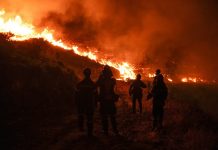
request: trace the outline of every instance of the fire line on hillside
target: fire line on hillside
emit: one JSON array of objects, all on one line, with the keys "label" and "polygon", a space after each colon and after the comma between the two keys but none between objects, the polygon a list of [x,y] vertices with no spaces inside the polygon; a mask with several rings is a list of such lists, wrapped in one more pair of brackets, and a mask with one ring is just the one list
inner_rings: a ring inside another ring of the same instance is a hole
[{"label": "fire line on hillside", "polygon": [[[3,33],[11,33],[14,35],[9,39],[11,40],[18,41],[22,41],[27,40],[33,38],[41,38],[47,41],[53,45],[56,46],[60,47],[66,50],[72,50],[77,54],[81,56],[84,56],[99,63],[103,65],[108,65],[115,68],[115,69],[119,70],[120,74],[120,80],[122,80],[135,79],[136,75],[135,70],[138,70],[135,67],[127,62],[116,62],[112,61],[102,58],[97,54],[97,50],[93,50],[89,47],[89,51],[85,51],[85,50],[76,45],[68,45],[61,40],[56,40],[54,37],[55,31],[47,28],[41,31],[37,31],[36,27],[31,24],[23,22],[22,18],[18,15],[13,18],[4,18],[5,13],[6,13],[4,9],[3,9],[1,10],[0,11],[0,32]],[[208,81],[195,77],[183,77],[179,80],[182,82],[192,82],[194,83],[199,82],[203,83]],[[153,78],[155,75],[151,73],[147,73],[142,75],[149,78]],[[166,75],[165,75],[167,79],[168,82],[173,82],[174,80]]]}]

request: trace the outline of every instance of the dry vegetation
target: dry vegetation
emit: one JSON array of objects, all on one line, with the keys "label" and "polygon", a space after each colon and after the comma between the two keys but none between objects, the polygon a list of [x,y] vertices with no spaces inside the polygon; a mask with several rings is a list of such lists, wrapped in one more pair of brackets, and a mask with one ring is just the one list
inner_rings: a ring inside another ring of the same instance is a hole
[{"label": "dry vegetation", "polygon": [[118,108],[118,119],[121,136],[117,137],[112,135],[108,137],[103,136],[100,132],[100,124],[98,111],[96,112],[95,119],[95,138],[89,139],[82,133],[78,132],[76,125],[76,117],[74,106],[74,86],[81,74],[82,69],[88,66],[94,70],[94,78],[96,78],[102,66],[83,57],[76,56],[71,52],[67,52],[52,46],[45,41],[33,39],[25,42],[11,42],[6,40],[8,36],[0,35],[0,87],[1,125],[1,149],[7,149],[26,150],[33,149],[42,150],[46,149],[57,150],[80,150],[87,149],[91,150],[102,149],[118,150],[137,149],[194,149],[206,150],[217,149],[218,137],[217,122],[215,118],[217,105],[217,86],[211,85],[200,85],[196,86],[190,85],[169,85],[170,95],[165,108],[165,118],[163,131],[159,133],[151,132],[151,124],[152,120],[151,111],[151,101],[147,101],[143,98],[143,107],[144,113],[141,115],[137,114],[135,115],[131,114],[131,102],[127,94],[129,83],[118,82],[118,87],[121,98],[117,104]]}]

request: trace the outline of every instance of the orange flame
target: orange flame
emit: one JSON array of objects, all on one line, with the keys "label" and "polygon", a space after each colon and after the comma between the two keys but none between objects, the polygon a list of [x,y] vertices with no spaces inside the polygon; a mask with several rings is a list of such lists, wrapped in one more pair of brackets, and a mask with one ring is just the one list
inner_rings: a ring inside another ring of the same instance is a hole
[{"label": "orange flame", "polygon": [[195,83],[200,82],[209,82],[205,80],[200,78],[194,77],[183,77],[181,80],[181,82],[191,82]]},{"label": "orange flame", "polygon": [[153,74],[149,73],[148,76],[150,78],[154,78],[156,76],[153,72]]},{"label": "orange flame", "polygon": [[[62,39],[56,40],[54,37],[54,30],[51,30],[47,28],[41,31],[36,30],[35,26],[31,24],[24,22],[23,22],[22,18],[18,15],[13,18],[5,19],[4,16],[6,12],[4,10],[0,10],[0,32],[5,33],[11,32],[14,36],[10,38],[10,40],[19,41],[27,40],[31,38],[41,38],[51,43],[52,45],[60,47],[66,50],[73,50],[75,54],[86,57],[97,62],[101,64],[106,65],[106,64],[119,70],[120,74],[120,79],[123,80],[131,79],[135,79],[136,75],[134,71],[135,69],[133,66],[126,62],[115,62],[102,58],[98,58],[97,55],[97,51],[95,50],[89,49],[89,51],[85,51],[85,50],[76,45],[68,45],[61,40]],[[201,82],[207,82],[207,81],[200,78],[192,77],[183,77],[182,79],[181,77],[181,82],[194,82],[192,83]],[[155,77],[155,74],[149,73],[148,73],[147,77],[151,78]],[[167,77],[168,82],[173,82],[173,80],[172,79]],[[216,83],[215,79],[214,81],[213,79],[213,83]]]},{"label": "orange flame", "polygon": [[180,80],[183,82],[188,82],[188,79],[185,77]]},{"label": "orange flame", "polygon": [[172,82],[174,81],[170,78],[168,78],[166,79],[170,82]]},{"label": "orange flame", "polygon": [[85,51],[80,48],[76,45],[72,45],[68,46],[67,44],[63,43],[61,39],[60,40],[56,40],[53,35],[54,35],[54,31],[52,30],[47,29],[47,28],[40,32],[37,32],[35,28],[32,24],[24,23],[23,22],[21,17],[19,16],[14,17],[16,18],[11,18],[7,20],[2,17],[5,13],[5,11],[4,10],[0,10],[0,32],[7,33],[7,32],[11,32],[14,36],[10,38],[10,40],[21,41],[26,40],[32,38],[42,38],[47,41],[51,43],[52,45],[60,47],[66,50],[72,50],[77,54],[81,56],[84,56],[101,64],[106,65],[106,64],[115,68],[120,71],[121,78],[124,80],[128,79],[133,79],[135,78],[134,67],[127,63],[128,62],[123,62],[119,63],[104,59],[100,58],[98,58],[96,54],[91,51]]}]

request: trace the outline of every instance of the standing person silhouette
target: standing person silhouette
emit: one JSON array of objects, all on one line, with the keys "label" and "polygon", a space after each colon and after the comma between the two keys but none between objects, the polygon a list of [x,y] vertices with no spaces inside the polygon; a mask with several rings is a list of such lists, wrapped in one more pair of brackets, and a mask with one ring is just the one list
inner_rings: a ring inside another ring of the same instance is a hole
[{"label": "standing person silhouette", "polygon": [[139,73],[136,78],[130,86],[129,90],[129,94],[132,98],[132,112],[135,113],[136,113],[136,100],[138,100],[139,108],[140,115],[142,112],[142,96],[143,98],[142,88],[146,88],[146,84],[145,83],[141,81],[141,76]]},{"label": "standing person silhouette", "polygon": [[78,113],[78,125],[80,130],[83,131],[84,129],[84,119],[86,115],[87,123],[87,135],[89,136],[93,136],[93,118],[96,102],[95,100],[96,96],[96,84],[92,81],[90,77],[91,73],[91,69],[87,68],[83,71],[84,77],[84,79],[77,84],[76,101]]},{"label": "standing person silhouette", "polygon": [[163,121],[164,109],[165,101],[168,95],[168,90],[165,83],[164,82],[164,78],[162,74],[161,73],[160,69],[157,69],[156,72],[156,76],[154,77],[153,84],[151,92],[151,94],[153,98],[153,106],[152,110],[153,118],[153,127],[152,129],[153,131],[157,129],[157,130],[162,128],[163,124],[162,125]]},{"label": "standing person silhouette", "polygon": [[119,133],[117,129],[116,114],[116,107],[115,103],[118,99],[118,95],[115,94],[116,79],[112,78],[113,74],[109,66],[106,65],[103,70],[97,82],[97,84],[99,88],[99,94],[100,108],[100,112],[102,125],[103,133],[106,135],[108,135],[108,120],[110,117],[110,121],[112,126],[113,131],[117,136]]}]

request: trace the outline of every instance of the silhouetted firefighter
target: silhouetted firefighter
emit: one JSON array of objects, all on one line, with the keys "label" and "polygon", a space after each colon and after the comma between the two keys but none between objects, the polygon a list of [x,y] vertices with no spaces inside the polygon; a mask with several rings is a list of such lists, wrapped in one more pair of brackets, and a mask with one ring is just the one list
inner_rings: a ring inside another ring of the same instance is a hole
[{"label": "silhouetted firefighter", "polygon": [[152,97],[153,97],[153,107],[152,111],[153,115],[153,126],[152,130],[161,129],[162,127],[163,117],[164,113],[164,109],[165,101],[168,95],[168,90],[165,83],[164,84],[164,79],[162,73],[161,75],[160,69],[157,69],[156,71],[156,75],[153,82],[153,86],[151,92],[148,96],[148,99]]},{"label": "silhouetted firefighter", "polygon": [[116,134],[118,134],[116,118],[116,109],[115,102],[118,101],[119,96],[117,94],[116,95],[114,90],[116,85],[116,81],[113,77],[112,78],[113,74],[109,66],[106,65],[103,70],[97,82],[97,84],[99,88],[99,94],[100,110],[102,125],[103,131],[105,135],[108,135],[108,119],[110,118],[111,123],[113,131]]},{"label": "silhouetted firefighter", "polygon": [[90,79],[91,71],[89,68],[87,68],[83,71],[84,77],[84,79],[77,84],[77,89],[76,98],[78,114],[78,122],[79,128],[82,132],[84,129],[84,118],[86,115],[87,123],[87,132],[88,136],[92,136],[93,134],[93,116],[95,108],[96,102],[96,84]]},{"label": "silhouetted firefighter", "polygon": [[135,113],[136,113],[136,100],[138,100],[139,108],[140,113],[142,113],[142,96],[143,98],[142,88],[146,88],[146,84],[145,83],[141,81],[141,76],[139,73],[136,78],[130,86],[129,90],[129,94],[132,98],[132,112]]}]

